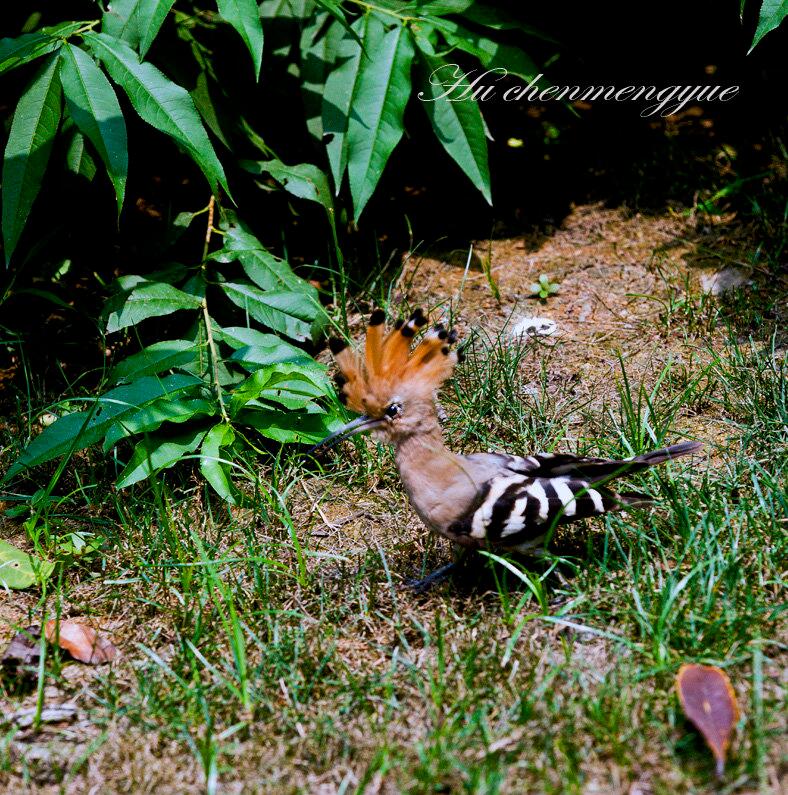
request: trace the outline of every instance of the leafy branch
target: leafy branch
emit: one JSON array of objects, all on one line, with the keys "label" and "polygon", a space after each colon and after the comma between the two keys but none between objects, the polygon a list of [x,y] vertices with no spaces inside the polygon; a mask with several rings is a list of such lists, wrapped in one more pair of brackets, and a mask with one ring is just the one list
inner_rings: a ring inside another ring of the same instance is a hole
[{"label": "leafy branch", "polygon": [[[73,399],[54,408],[59,418],[33,439],[6,475],[6,480],[59,457],[58,477],[74,452],[98,444],[125,462],[116,484],[124,488],[189,457],[198,456],[204,476],[226,500],[241,500],[230,474],[242,449],[254,449],[256,435],[277,443],[314,442],[337,422],[325,371],[303,348],[319,336],[327,318],[316,289],[259,241],[242,221],[221,209],[223,195],[232,200],[228,175],[213,142],[235,152],[212,97],[219,88],[214,54],[202,37],[225,23],[241,38],[259,80],[266,25],[278,15],[299,20],[299,38],[270,54],[280,65],[296,64],[304,92],[307,130],[322,142],[325,163],[281,163],[243,115],[235,116],[233,133],[268,159],[239,163],[252,181],[269,191],[272,180],[295,199],[319,204],[325,210],[334,262],[343,274],[340,229],[345,181],[354,220],[359,221],[404,133],[407,104],[417,100],[427,113],[437,140],[488,202],[492,202],[485,124],[476,101],[450,102],[430,75],[446,65],[445,56],[457,46],[484,65],[508,53],[495,39],[497,21],[466,0],[427,0],[423,2],[306,0],[297,8],[266,0],[200,0],[192,17],[174,8],[174,0],[115,0],[98,20],[66,22],[0,42],[0,74],[36,61],[37,69],[21,95],[13,115],[3,161],[2,228],[6,268],[17,265],[28,221],[47,174],[57,139],[65,139],[68,169],[92,180],[101,164],[114,191],[119,221],[123,222],[131,150],[125,107],[184,151],[207,181],[212,196],[206,209],[175,219],[180,232],[202,213],[208,213],[200,263],[170,263],[157,274],[121,276],[103,314],[108,336],[138,329],[150,339],[147,320],[175,315],[194,318],[189,332],[173,339],[155,339],[114,366],[105,391],[98,398]],[[167,22],[188,44],[201,74],[192,92],[170,78],[148,56]],[[237,325],[219,325],[211,312],[221,307],[220,317],[237,315]],[[222,235],[222,247],[211,252],[214,235]]]}]

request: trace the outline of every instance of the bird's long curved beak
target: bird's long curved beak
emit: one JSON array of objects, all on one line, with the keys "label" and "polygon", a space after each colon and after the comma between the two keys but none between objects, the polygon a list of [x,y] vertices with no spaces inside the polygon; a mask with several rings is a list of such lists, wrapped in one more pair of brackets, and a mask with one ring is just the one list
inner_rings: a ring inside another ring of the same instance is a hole
[{"label": "bird's long curved beak", "polygon": [[373,418],[366,415],[362,415],[331,434],[308,450],[306,454],[310,454],[321,448],[329,449],[344,440],[354,435],[374,429],[382,424],[383,420]]}]

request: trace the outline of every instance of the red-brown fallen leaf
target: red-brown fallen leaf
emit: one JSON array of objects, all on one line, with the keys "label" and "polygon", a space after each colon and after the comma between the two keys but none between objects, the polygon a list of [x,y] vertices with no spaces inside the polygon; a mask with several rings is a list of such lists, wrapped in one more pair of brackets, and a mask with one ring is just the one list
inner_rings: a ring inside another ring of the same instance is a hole
[{"label": "red-brown fallen leaf", "polygon": [[61,621],[58,628],[56,620],[50,620],[45,627],[45,634],[48,641],[57,644],[63,649],[69,652],[74,659],[90,664],[100,664],[113,661],[117,653],[116,647],[107,639],[101,636],[91,627],[71,621]]},{"label": "red-brown fallen leaf", "polygon": [[719,667],[694,664],[686,664],[681,666],[676,679],[677,690],[684,713],[700,732],[715,757],[717,777],[722,777],[727,749],[729,745],[731,733],[740,713],[734,690],[727,675]]}]

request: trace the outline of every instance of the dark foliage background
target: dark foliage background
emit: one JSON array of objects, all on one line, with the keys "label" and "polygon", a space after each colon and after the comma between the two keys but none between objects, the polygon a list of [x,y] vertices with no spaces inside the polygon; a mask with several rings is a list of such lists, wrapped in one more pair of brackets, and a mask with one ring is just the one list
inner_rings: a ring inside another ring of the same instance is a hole
[{"label": "dark foliage background", "polygon": [[[288,164],[310,162],[328,172],[325,147],[308,133],[300,81],[284,52],[296,47],[304,20],[264,15],[265,46],[260,83],[254,81],[249,54],[230,25],[222,23],[207,0],[176,3],[146,57],[186,89],[208,91],[217,113],[211,139],[225,168],[236,205],[223,200],[269,249],[286,258],[300,275],[325,283],[341,250],[352,290],[366,284],[408,249],[465,247],[470,240],[558,227],[573,203],[598,201],[644,213],[697,206],[722,191],[725,205],[760,224],[781,216],[784,208],[785,29],[771,32],[748,56],[759,8],[749,2],[741,20],[739,2],[665,3],[636,12],[634,5],[600,8],[581,3],[567,5],[491,3],[495,9],[543,32],[548,40],[508,29],[495,33],[498,41],[523,48],[554,85],[741,85],[735,100],[692,106],[669,118],[639,116],[642,103],[509,103],[498,100],[480,103],[490,132],[489,153],[493,203],[491,207],[452,160],[445,155],[417,101],[410,101],[405,114],[405,137],[393,153],[374,194],[356,226],[346,183],[337,202],[338,247],[333,241],[321,206],[299,200],[242,170],[239,161],[274,156]],[[211,192],[195,164],[167,138],[140,120],[121,91],[117,91],[129,136],[129,172],[124,209],[118,224],[112,187],[101,167],[91,182],[63,169],[64,145],[60,138],[11,267],[0,274],[0,321],[13,343],[0,349],[0,369],[11,372],[18,388],[0,392],[9,410],[32,384],[42,394],[57,396],[67,390],[93,388],[101,382],[108,359],[99,315],[116,277],[131,273],[145,275],[168,261],[199,262],[205,225],[195,222],[173,247],[173,221],[179,213],[205,208]],[[94,1],[36,2],[4,11],[0,36],[16,36],[25,30],[72,19],[96,19],[101,11]],[[184,335],[190,323],[178,314],[149,321],[142,329],[113,340],[113,355],[135,351],[140,344]],[[2,76],[0,115],[6,133],[19,96],[37,67],[29,64]],[[45,289],[72,306],[73,312],[21,289]],[[467,69],[480,66],[458,50],[456,59]],[[381,290],[396,268],[388,268],[378,282]]]}]

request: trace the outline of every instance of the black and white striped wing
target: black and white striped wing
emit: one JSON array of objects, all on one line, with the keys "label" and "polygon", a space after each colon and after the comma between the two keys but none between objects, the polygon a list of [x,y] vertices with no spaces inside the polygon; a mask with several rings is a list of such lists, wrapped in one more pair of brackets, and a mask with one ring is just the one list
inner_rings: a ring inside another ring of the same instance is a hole
[{"label": "black and white striped wing", "polygon": [[474,510],[450,529],[453,534],[469,536],[479,546],[489,545],[525,550],[541,544],[547,531],[556,524],[599,515],[621,504],[615,496],[605,489],[593,487],[589,482],[566,476],[545,478],[514,473],[494,478],[486,484]]},{"label": "black and white striped wing", "polygon": [[623,460],[615,460],[577,456],[570,454],[537,453],[529,456],[505,456],[508,460],[506,464],[507,468],[513,471],[529,474],[533,477],[551,478],[561,476],[568,476],[578,480],[587,480],[591,482],[622,474],[632,469],[635,465],[631,459]]},{"label": "black and white striped wing", "polygon": [[470,460],[475,460],[493,463],[501,469],[534,477],[547,478],[566,476],[578,480],[585,480],[592,483],[596,481],[603,480],[634,470],[646,468],[649,464],[642,463],[636,459],[616,460],[578,456],[564,453],[538,453],[526,456],[520,456],[501,453],[482,453],[466,456]]},{"label": "black and white striped wing", "polygon": [[567,477],[575,480],[586,481],[592,484],[609,480],[623,475],[642,471],[652,466],[697,452],[703,447],[699,442],[686,441],[667,447],[619,460],[576,456],[572,454],[562,453],[539,453],[527,456],[500,455],[501,464],[511,471],[541,478]]}]

